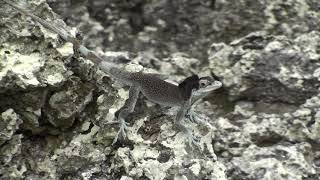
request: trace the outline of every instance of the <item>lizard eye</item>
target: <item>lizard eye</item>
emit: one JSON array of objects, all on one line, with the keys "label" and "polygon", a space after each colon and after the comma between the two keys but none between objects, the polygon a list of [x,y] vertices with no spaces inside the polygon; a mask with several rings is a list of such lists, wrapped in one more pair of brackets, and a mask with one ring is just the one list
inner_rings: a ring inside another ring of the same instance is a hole
[{"label": "lizard eye", "polygon": [[202,82],[200,82],[200,87],[205,87],[206,85],[206,83]]}]

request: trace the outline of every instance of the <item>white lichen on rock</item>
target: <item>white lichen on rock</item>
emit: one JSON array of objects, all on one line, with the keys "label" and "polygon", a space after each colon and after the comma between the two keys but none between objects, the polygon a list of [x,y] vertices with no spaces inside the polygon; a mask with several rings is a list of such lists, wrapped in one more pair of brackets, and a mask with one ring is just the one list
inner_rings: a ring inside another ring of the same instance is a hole
[{"label": "white lichen on rock", "polygon": [[7,141],[11,140],[15,134],[19,127],[22,122],[18,114],[15,113],[13,109],[9,109],[1,113],[0,120],[0,145],[2,145]]},{"label": "white lichen on rock", "polygon": [[[173,5],[182,5],[173,24],[166,18],[170,9],[162,9],[168,3],[152,2],[147,4],[141,3],[143,10],[142,16],[138,13],[133,16],[126,14],[135,2],[112,2],[112,8],[104,1],[97,0],[93,3],[85,1],[87,6],[76,6],[76,16],[69,8],[70,4],[59,0],[50,4],[63,7],[59,11],[68,22],[85,31],[84,42],[87,46],[98,51],[105,58],[116,63],[124,61],[120,66],[131,72],[139,71],[170,76],[169,81],[177,83],[192,74],[207,75],[213,73],[220,77],[224,84],[224,89],[219,90],[216,96],[211,96],[196,109],[208,120],[209,124],[197,126],[191,123],[185,123],[200,140],[198,149],[189,147],[186,135],[174,128],[174,118],[177,111],[167,113],[152,103],[138,100],[136,111],[126,121],[130,123],[127,134],[121,147],[111,145],[118,128],[117,112],[123,105],[128,97],[128,91],[100,71],[96,71],[92,63],[83,58],[75,57],[71,43],[63,43],[57,34],[51,32],[23,15],[19,14],[0,1],[1,16],[0,21],[0,110],[0,161],[4,166],[0,166],[0,177],[6,179],[120,179],[124,180],[141,179],[184,179],[315,179],[319,178],[320,156],[319,147],[320,129],[320,106],[319,83],[320,79],[319,54],[320,35],[318,31],[311,32],[312,27],[318,27],[320,14],[316,11],[316,1],[303,2],[299,0],[248,3],[244,1],[236,1],[232,3],[216,0],[212,8],[209,2],[198,3],[177,1]],[[44,0],[23,1],[19,4],[45,19],[66,29],[74,35],[75,29],[71,30],[53,12]],[[209,61],[197,59],[185,52],[189,51],[199,55],[206,51],[204,44],[226,40],[221,43],[213,43],[209,51]],[[231,108],[227,113],[217,114],[220,109],[228,108],[223,105],[215,106],[211,105],[220,99],[222,91]],[[192,26],[183,20],[195,16],[200,25]],[[194,27],[204,39],[203,43],[192,35]],[[152,35],[169,32],[165,42],[158,42],[164,39]],[[141,29],[136,29],[135,20],[142,26],[147,19],[148,25]],[[130,51],[105,51],[114,48],[123,50],[132,49],[136,54],[132,55]],[[107,18],[108,25],[99,20],[101,15]],[[175,25],[176,35],[172,37],[171,24]],[[284,34],[288,36],[269,35],[264,30],[277,34]],[[235,39],[254,30],[263,30]],[[190,7],[194,13],[185,14]],[[140,47],[147,52],[137,52]],[[72,22],[79,17],[80,23]],[[251,17],[255,18],[253,23],[249,23]],[[258,5],[252,10],[251,4]],[[238,11],[245,14],[236,16]],[[242,22],[234,27],[234,22]],[[246,29],[238,34],[239,29]],[[186,30],[187,34],[179,33]],[[151,24],[155,20],[157,25]]]},{"label": "white lichen on rock", "polygon": [[[36,75],[44,65],[44,63],[41,58],[40,53],[32,53],[27,55],[22,53],[14,52],[15,47],[11,47],[7,48],[4,48],[0,49],[0,67],[2,67],[0,73],[0,84],[2,88],[9,87],[11,86],[9,85],[6,84],[7,78],[18,78],[15,82],[16,85],[21,88],[24,89],[31,87],[39,86],[41,84],[40,83]],[[13,84],[10,85],[12,86]]]},{"label": "white lichen on rock", "polygon": [[268,36],[261,32],[256,32],[250,34],[243,38],[233,41],[229,46],[220,43],[212,45],[209,52],[210,67],[212,71],[224,77],[223,81],[225,86],[229,88],[229,94],[235,98],[239,96],[250,96],[250,99],[273,101],[282,101],[291,103],[302,102],[306,99],[301,99],[305,94],[314,95],[319,85],[312,83],[317,75],[317,69],[319,65],[316,60],[320,56],[317,49],[319,45],[318,40],[320,36],[319,32],[313,32],[299,36],[294,40],[290,40],[284,36]]}]

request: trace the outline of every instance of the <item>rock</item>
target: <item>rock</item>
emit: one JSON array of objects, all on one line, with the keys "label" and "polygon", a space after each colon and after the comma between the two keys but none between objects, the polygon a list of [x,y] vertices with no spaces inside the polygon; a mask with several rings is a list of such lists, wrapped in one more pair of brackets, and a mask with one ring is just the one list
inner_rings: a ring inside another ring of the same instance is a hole
[{"label": "rock", "polygon": [[302,1],[300,0],[294,0],[283,2],[282,0],[270,1],[259,0],[255,1],[247,0],[243,1],[233,0],[226,1],[222,0],[204,0],[200,1],[196,0],[177,0],[173,1],[169,0],[161,0],[145,1],[141,0],[129,1],[106,0],[84,1],[83,0],[75,2],[68,0],[56,0],[54,1],[49,1],[50,6],[59,14],[60,14],[69,25],[78,27],[86,35],[85,42],[89,47],[94,48],[115,51],[123,50],[131,52],[136,52],[145,51],[153,53],[159,58],[164,58],[173,53],[180,52],[188,53],[202,61],[207,61],[207,50],[213,42],[220,42],[229,43],[250,33],[256,31],[266,31],[271,34],[278,35],[285,35],[291,38],[319,29],[320,22],[319,1],[315,0]]},{"label": "rock", "polygon": [[19,128],[19,126],[22,122],[22,121],[19,117],[14,111],[13,109],[9,109],[4,112],[1,113],[0,120],[0,145],[4,144],[8,139],[9,141]]},{"label": "rock", "polygon": [[301,179],[311,177],[315,177],[316,172],[312,165],[308,160],[309,157],[312,157],[311,146],[307,143],[299,143],[301,144],[289,145],[278,145],[270,147],[259,147],[252,145],[247,148],[243,153],[242,157],[234,157],[230,163],[230,170],[231,177],[241,179],[280,179],[284,178],[293,179]]},{"label": "rock", "polygon": [[[214,133],[215,135],[213,146],[214,151],[226,167],[228,178],[252,179],[266,179],[272,177],[280,177],[285,176],[291,179],[296,179],[317,177],[320,174],[315,165],[318,161],[319,143],[319,123],[318,112],[320,111],[319,94],[307,100],[294,111],[285,113],[273,113],[255,112],[253,106],[247,105],[249,103],[241,103],[236,106],[232,116],[228,118],[220,118],[212,125],[217,128]],[[283,157],[278,157],[282,154],[286,155]]]},{"label": "rock", "polygon": [[[65,26],[65,22],[82,30],[85,45],[129,71],[142,71],[159,74],[161,78],[177,83],[190,74],[209,75],[213,73],[223,81],[224,87],[206,98],[194,110],[209,122],[198,126],[190,122],[185,123],[199,139],[199,147],[189,146],[186,135],[174,127],[176,108],[165,109],[140,97],[134,112],[126,120],[129,124],[128,137],[115,145],[111,145],[119,126],[116,122],[117,112],[123,105],[128,96],[127,88],[95,68],[91,62],[74,54],[72,44],[64,42],[55,34],[47,30],[27,17],[18,13],[0,1],[0,86],[0,179],[7,179],[181,179],[301,179],[317,179],[320,175],[319,125],[320,121],[319,86],[320,82],[319,51],[320,34],[317,30],[319,23],[318,2],[293,0],[289,2],[277,1],[264,2],[238,1],[113,1],[48,1],[64,20],[60,19],[44,0],[16,1],[25,8],[74,34],[76,30]],[[208,60],[206,53],[211,43]]]},{"label": "rock", "polygon": [[0,165],[1,163],[0,170],[0,174],[2,178],[21,178],[26,171],[26,167],[22,164],[18,165],[17,159],[21,154],[21,140],[24,136],[22,134],[18,134],[19,126],[23,121],[19,118],[19,115],[15,113],[13,109],[9,109],[1,113],[0,120]]},{"label": "rock", "polygon": [[21,143],[23,136],[21,135],[15,134],[17,135],[13,135],[11,139],[6,142],[5,144],[0,147],[0,164],[1,162],[0,171],[1,177],[5,179],[10,179],[15,178],[19,179],[24,177],[24,172],[25,174],[27,172],[27,168],[23,161],[19,160],[23,159],[21,155],[22,143]]},{"label": "rock", "polygon": [[318,78],[314,75],[319,67],[317,60],[320,55],[317,49],[319,44],[312,41],[320,38],[320,33],[315,31],[308,34],[301,35],[294,40],[291,40],[283,36],[271,36],[260,33],[253,33],[228,45],[222,43],[212,44],[209,54],[210,64],[210,68],[213,72],[222,76],[224,85],[228,90],[232,99],[246,99],[254,101],[281,102],[291,104],[301,104],[307,99],[318,93],[320,85]]},{"label": "rock", "polygon": [[87,105],[93,100],[93,87],[88,84],[84,84],[74,79],[73,84],[61,91],[54,93],[50,98],[48,104],[50,105],[43,111],[45,112],[49,122],[56,127],[67,128],[71,127],[74,122],[76,117],[80,115],[84,110]]}]

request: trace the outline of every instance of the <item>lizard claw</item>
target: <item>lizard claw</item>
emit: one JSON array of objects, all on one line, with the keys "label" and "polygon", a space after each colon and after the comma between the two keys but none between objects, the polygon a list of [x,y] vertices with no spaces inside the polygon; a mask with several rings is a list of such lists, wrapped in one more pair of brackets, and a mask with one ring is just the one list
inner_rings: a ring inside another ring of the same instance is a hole
[{"label": "lizard claw", "polygon": [[213,128],[209,122],[208,123],[208,118],[205,116],[199,114],[193,111],[189,111],[186,116],[187,117],[186,119],[190,122],[197,124],[201,124],[207,126],[212,129]]},{"label": "lizard claw", "polygon": [[185,122],[186,121],[188,121],[190,123],[196,123],[195,118],[194,120],[194,115],[192,113],[188,112],[188,114],[186,114]]},{"label": "lizard claw", "polygon": [[200,139],[196,137],[190,132],[188,132],[188,138],[189,148],[190,146],[193,150],[193,147],[198,147],[196,148],[200,149]]},{"label": "lizard claw", "polygon": [[187,118],[190,122],[198,124],[202,119],[199,114],[193,111],[189,111],[186,116],[187,116]]},{"label": "lizard claw", "polygon": [[119,137],[120,134],[122,138],[125,139],[126,139],[127,135],[126,132],[128,128],[129,123],[125,122],[125,120],[124,119],[120,119],[119,121],[120,125],[120,127],[113,141],[112,145],[113,145],[118,141]]}]

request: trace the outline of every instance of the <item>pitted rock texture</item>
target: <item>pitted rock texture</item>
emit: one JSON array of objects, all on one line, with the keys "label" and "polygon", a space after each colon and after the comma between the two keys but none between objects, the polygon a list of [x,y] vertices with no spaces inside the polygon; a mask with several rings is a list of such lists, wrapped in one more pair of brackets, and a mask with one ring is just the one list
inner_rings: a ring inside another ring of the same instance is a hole
[{"label": "pitted rock texture", "polygon": [[103,50],[109,50],[116,51],[123,50],[133,52],[146,51],[151,52],[160,58],[166,57],[172,53],[179,52],[183,52],[188,53],[202,61],[206,61],[207,56],[206,52],[212,42],[221,42],[228,43],[255,31],[264,31],[276,35],[285,35],[291,38],[311,31],[320,29],[320,20],[319,1],[315,0],[292,0],[288,1],[278,0],[267,1],[261,0],[245,0],[241,1],[237,0],[174,0],[138,0],[130,1],[108,0],[82,1],[62,0],[56,0],[54,1],[48,1],[52,8],[71,26],[76,26],[88,36],[85,41],[89,47],[106,48]]},{"label": "pitted rock texture", "polygon": [[267,179],[276,177],[276,179],[303,179],[305,178],[316,179],[320,174],[318,166],[319,152],[319,123],[320,119],[319,117],[320,107],[319,106],[319,94],[309,99],[295,110],[284,113],[274,113],[256,112],[253,102],[242,102],[237,104],[234,111],[230,114],[228,118],[220,118],[213,124],[217,129],[213,142],[214,150],[219,160],[223,161],[227,168],[227,177],[231,179]]},{"label": "pitted rock texture", "polygon": [[[47,30],[27,17],[16,12],[0,0],[0,95],[0,179],[99,179],[116,180],[147,179],[156,180],[179,179],[208,179],[212,180],[235,179],[303,179],[316,180],[320,175],[320,104],[319,83],[320,79],[319,34],[319,5],[318,1],[230,1],[99,1],[47,1],[60,15],[55,14],[44,0],[16,0],[20,5],[45,19],[65,28],[73,34],[76,30],[66,26],[59,16],[69,25],[82,29],[85,45],[101,53],[106,59],[116,62],[128,71],[144,71],[154,73],[177,83],[192,74],[209,75],[214,73],[223,81],[224,87],[204,100],[194,109],[211,123],[199,126],[189,122],[185,123],[200,140],[198,148],[189,146],[185,134],[174,128],[176,109],[166,109],[146,101],[144,97],[139,98],[135,111],[127,120],[129,126],[127,139],[111,147],[118,128],[114,118],[128,97],[128,90],[97,69],[87,60],[75,55],[71,44],[63,42],[57,35]],[[266,32],[254,32],[262,29]]]},{"label": "pitted rock texture", "polygon": [[228,179],[318,179],[320,171],[318,167],[319,151],[319,114],[320,110],[319,95],[319,67],[320,63],[319,44],[320,32],[314,31],[309,33],[303,34],[294,39],[290,39],[284,36],[274,36],[259,32],[252,33],[227,45],[223,43],[213,43],[209,51],[209,60],[210,64],[208,69],[221,76],[225,89],[228,93],[228,97],[235,105],[233,110],[225,116],[218,118],[213,124],[218,130],[214,132],[215,136],[213,140],[214,151],[217,156],[226,166]]},{"label": "pitted rock texture", "polygon": [[210,68],[216,73],[223,77],[224,86],[229,89],[230,96],[234,98],[258,101],[276,102],[292,104],[302,104],[306,99],[311,97],[319,92],[320,83],[319,82],[319,70],[320,66],[319,61],[320,56],[319,51],[319,47],[320,33],[316,31],[299,36],[295,39],[291,40],[283,36],[270,36],[260,32],[252,33],[241,39],[232,42],[228,45],[221,43],[216,43],[212,44],[209,53]]}]

